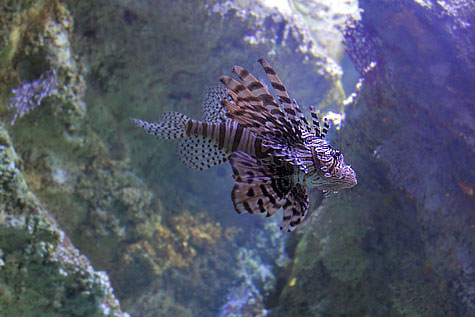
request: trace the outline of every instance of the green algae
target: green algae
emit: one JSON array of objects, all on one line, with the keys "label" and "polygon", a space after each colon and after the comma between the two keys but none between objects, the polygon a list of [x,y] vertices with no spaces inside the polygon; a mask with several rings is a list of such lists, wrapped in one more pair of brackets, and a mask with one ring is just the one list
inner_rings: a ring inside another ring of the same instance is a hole
[{"label": "green algae", "polygon": [[11,144],[10,138],[4,127],[0,125],[0,178],[1,189],[0,194],[0,289],[2,293],[0,300],[0,314],[7,316],[25,315],[48,316],[81,315],[93,316],[120,315],[120,309],[111,294],[110,286],[105,276],[93,271],[87,259],[82,257],[58,228],[55,222],[39,204],[38,200],[30,190],[20,170],[15,164],[19,160]]}]

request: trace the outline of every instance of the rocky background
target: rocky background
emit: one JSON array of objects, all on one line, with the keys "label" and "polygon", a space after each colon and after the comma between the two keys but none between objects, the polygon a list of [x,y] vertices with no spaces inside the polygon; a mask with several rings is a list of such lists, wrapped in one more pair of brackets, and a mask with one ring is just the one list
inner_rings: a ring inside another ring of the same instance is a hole
[{"label": "rocky background", "polygon": [[[0,237],[0,313],[6,315],[97,315],[172,316],[246,315],[305,316],[334,315],[470,315],[474,310],[473,240],[475,171],[473,161],[475,138],[473,25],[475,8],[472,1],[360,1],[361,17],[355,1],[290,1],[276,9],[262,1],[117,1],[3,0],[0,4],[0,145]],[[355,188],[322,201],[318,193],[313,194],[314,210],[300,230],[291,234],[278,232],[277,221],[235,214],[230,199],[232,182],[227,165],[199,173],[177,164],[173,145],[148,137],[130,124],[129,116],[152,120],[172,109],[199,119],[202,92],[237,63],[264,77],[255,60],[265,56],[276,69],[289,90],[303,105],[314,105],[337,118],[345,112],[345,122],[329,136],[357,171],[359,184]],[[358,76],[364,78],[352,94]],[[344,56],[343,37],[349,58]]]}]

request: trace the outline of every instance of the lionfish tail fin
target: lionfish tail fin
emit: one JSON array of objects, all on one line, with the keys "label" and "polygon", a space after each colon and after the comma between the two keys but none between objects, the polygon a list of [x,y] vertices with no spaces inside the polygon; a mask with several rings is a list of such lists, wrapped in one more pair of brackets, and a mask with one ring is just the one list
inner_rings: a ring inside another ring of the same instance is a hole
[{"label": "lionfish tail fin", "polygon": [[149,122],[135,118],[131,118],[132,122],[138,127],[142,128],[146,133],[153,135],[160,139],[180,139],[185,137],[185,132],[187,123],[190,119],[186,115],[176,112],[166,112],[161,116],[157,122]]},{"label": "lionfish tail fin", "polygon": [[235,180],[235,184],[232,193],[232,200],[235,208],[238,213],[246,212],[252,214],[257,212],[264,213],[268,216],[272,215],[276,212],[285,204],[287,195],[290,189],[291,179],[289,173],[276,173],[279,167],[270,163],[259,160],[243,152],[236,152],[231,155],[230,160],[233,170],[233,176]]}]

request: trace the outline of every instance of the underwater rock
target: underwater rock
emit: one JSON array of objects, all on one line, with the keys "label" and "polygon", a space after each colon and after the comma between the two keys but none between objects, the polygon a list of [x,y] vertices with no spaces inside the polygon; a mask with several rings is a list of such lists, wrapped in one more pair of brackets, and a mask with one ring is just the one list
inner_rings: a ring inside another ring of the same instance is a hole
[{"label": "underwater rock", "polygon": [[0,314],[5,316],[28,315],[48,315],[52,316],[71,315],[128,316],[121,312],[118,301],[114,296],[107,274],[93,269],[88,259],[75,248],[63,231],[59,229],[55,221],[41,205],[38,199],[30,190],[21,172],[22,162],[16,154],[8,134],[2,124],[0,124],[0,182],[1,186],[0,195],[0,288],[2,295],[0,299]]},{"label": "underwater rock", "polygon": [[360,6],[364,11],[361,23],[353,24],[346,32],[347,51],[364,80],[353,104],[347,108],[346,119],[339,141],[359,176],[359,185],[352,190],[328,199],[310,218],[297,247],[288,282],[280,293],[279,304],[270,312],[276,316],[284,314],[321,315],[338,313],[348,315],[446,315],[469,316],[474,309],[473,273],[474,219],[473,185],[475,181],[473,167],[475,114],[473,106],[474,95],[473,60],[473,28],[475,24],[475,8],[471,1],[361,1]]},{"label": "underwater rock", "polygon": [[5,44],[0,66],[4,71],[3,81],[8,88],[16,81],[23,82],[14,88],[7,107],[13,111],[12,125],[18,117],[20,117],[42,103],[51,105],[52,113],[66,124],[71,132],[77,130],[82,123],[86,110],[83,98],[86,87],[84,78],[85,70],[84,66],[77,56],[72,51],[70,39],[73,25],[70,13],[60,1],[50,0],[46,1],[19,1],[18,7],[8,8],[8,4],[4,4],[0,19],[4,19],[10,23],[3,25],[0,39]]}]

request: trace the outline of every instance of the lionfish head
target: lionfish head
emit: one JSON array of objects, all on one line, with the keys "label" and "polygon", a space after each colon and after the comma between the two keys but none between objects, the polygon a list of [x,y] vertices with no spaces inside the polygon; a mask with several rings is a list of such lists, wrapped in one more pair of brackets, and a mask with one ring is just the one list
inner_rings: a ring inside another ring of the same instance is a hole
[{"label": "lionfish head", "polygon": [[354,187],[357,183],[356,174],[350,165],[346,165],[344,159],[343,154],[339,151],[332,148],[328,145],[324,151],[314,151],[314,158],[315,170],[311,175],[309,181],[309,185],[327,192],[336,192],[343,189]]}]

